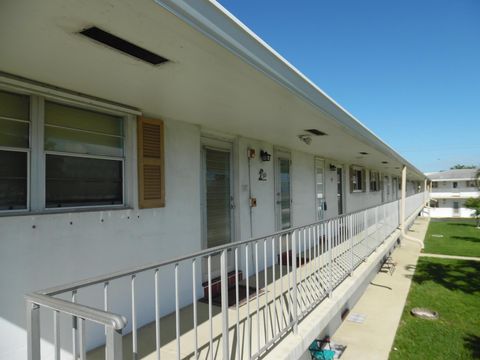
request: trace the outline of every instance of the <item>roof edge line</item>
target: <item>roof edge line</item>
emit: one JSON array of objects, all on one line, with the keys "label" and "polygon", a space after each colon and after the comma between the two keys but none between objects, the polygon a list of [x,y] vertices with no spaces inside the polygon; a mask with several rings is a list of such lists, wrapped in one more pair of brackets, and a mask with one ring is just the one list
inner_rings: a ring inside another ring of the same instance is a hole
[{"label": "roof edge line", "polygon": [[[364,141],[381,152],[396,159],[423,178],[426,178],[423,173],[386,143],[328,95],[296,68],[285,59],[238,19],[216,1],[206,0],[152,0],[157,4],[182,20],[248,63],[255,68],[294,93],[347,129],[352,136]],[[242,40],[251,43],[257,51],[251,50],[242,44]]]}]

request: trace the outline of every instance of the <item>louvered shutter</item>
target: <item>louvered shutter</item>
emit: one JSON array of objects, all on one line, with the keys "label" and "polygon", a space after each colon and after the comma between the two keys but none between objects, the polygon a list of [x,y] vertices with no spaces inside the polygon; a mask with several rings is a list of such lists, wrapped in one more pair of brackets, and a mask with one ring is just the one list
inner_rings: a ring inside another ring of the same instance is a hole
[{"label": "louvered shutter", "polygon": [[163,121],[154,119],[147,119],[139,116],[137,124],[138,144],[138,164],[139,186],[139,208],[156,208],[165,206],[164,161],[164,130]]}]

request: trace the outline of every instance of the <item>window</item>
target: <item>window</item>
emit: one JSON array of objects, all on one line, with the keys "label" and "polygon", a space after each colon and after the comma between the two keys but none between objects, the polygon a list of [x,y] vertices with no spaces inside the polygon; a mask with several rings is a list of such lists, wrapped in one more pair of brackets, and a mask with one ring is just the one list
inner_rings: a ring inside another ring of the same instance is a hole
[{"label": "window", "polygon": [[365,171],[363,168],[355,166],[351,166],[353,167],[350,167],[350,186],[351,192],[364,192],[365,190]]},{"label": "window", "polygon": [[45,141],[44,145],[46,158],[46,208],[106,205],[118,205],[123,204],[123,158],[124,154],[123,123],[122,118],[50,102],[45,102]]},{"label": "window", "polygon": [[432,188],[438,188],[438,182],[432,182]]},{"label": "window", "polygon": [[41,96],[17,94],[3,87],[0,91],[0,211],[41,211],[49,209],[95,206],[124,206],[132,197],[132,190],[126,187],[125,181],[131,178],[132,142],[125,135],[129,122],[123,112],[105,110],[97,111],[95,106],[66,105],[52,101]]},{"label": "window", "polygon": [[378,172],[374,171],[370,171],[370,191],[375,192],[380,190],[380,175]]},{"label": "window", "polygon": [[30,101],[29,96],[10,93],[4,91],[0,91],[0,210],[13,210],[26,209],[28,206],[28,175],[30,144]]},{"label": "window", "polygon": [[457,188],[458,187],[458,183],[457,182],[453,182],[453,188]]}]

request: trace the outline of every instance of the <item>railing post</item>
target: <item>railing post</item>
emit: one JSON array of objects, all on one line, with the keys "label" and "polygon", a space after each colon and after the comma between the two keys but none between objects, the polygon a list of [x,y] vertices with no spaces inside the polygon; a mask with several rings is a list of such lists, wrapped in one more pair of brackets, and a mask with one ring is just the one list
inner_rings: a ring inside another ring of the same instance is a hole
[{"label": "railing post", "polygon": [[106,360],[123,360],[122,345],[122,334],[121,330],[116,330],[112,327],[107,327],[106,342]]},{"label": "railing post", "polygon": [[40,360],[40,307],[36,304],[30,301],[26,301],[26,314],[27,336],[27,348],[28,360]]},{"label": "railing post", "polygon": [[349,226],[350,246],[350,275],[351,277],[353,272],[354,266],[354,256],[353,247],[354,249],[353,242],[353,215],[350,215],[349,218]]},{"label": "railing post", "polygon": [[363,226],[364,234],[364,239],[365,245],[367,248],[367,255],[362,259],[366,262],[366,258],[370,255],[370,248],[368,244],[368,218],[367,216],[368,210],[364,210],[364,216],[363,214],[364,220],[364,228]]},{"label": "railing post", "polygon": [[292,244],[291,248],[292,254],[292,274],[293,278],[292,291],[293,302],[292,307],[292,313],[294,325],[293,326],[293,333],[297,335],[298,329],[298,303],[297,298],[298,300],[297,285],[297,263],[296,240],[296,229],[292,233]]},{"label": "railing post", "polygon": [[[221,253],[220,261],[221,269],[221,300],[222,322],[222,339],[223,355],[223,359],[229,359],[229,346],[228,331],[229,333],[228,324],[228,285],[227,262],[227,249],[223,249]],[[258,283],[257,285],[257,292],[258,290]],[[209,350],[212,351],[213,349]],[[258,298],[258,292],[257,295]]]},{"label": "railing post", "polygon": [[327,228],[328,232],[328,257],[329,265],[328,269],[329,273],[329,285],[328,296],[331,297],[333,288],[333,281],[332,254],[332,221],[329,221],[328,224]]}]

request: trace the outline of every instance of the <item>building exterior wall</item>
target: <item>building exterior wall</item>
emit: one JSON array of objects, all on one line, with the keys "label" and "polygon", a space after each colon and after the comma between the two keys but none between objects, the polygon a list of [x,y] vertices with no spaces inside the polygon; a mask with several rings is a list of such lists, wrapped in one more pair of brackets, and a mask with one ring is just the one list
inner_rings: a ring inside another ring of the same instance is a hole
[{"label": "building exterior wall", "polygon": [[[165,165],[167,206],[163,208],[142,210],[135,206],[130,209],[106,211],[70,212],[55,214],[36,214],[0,217],[1,248],[0,255],[0,287],[2,291],[0,311],[0,337],[6,341],[0,341],[0,359],[25,359],[25,319],[23,297],[29,292],[156,261],[160,261],[201,250],[200,191],[200,133],[198,127],[175,121],[166,121]],[[138,325],[151,321],[153,307],[139,306]],[[101,306],[103,300],[97,296],[80,292],[78,297],[89,304]],[[129,314],[128,290],[121,299],[117,309]],[[96,345],[94,338],[102,339],[100,328],[95,331],[87,331],[91,346]],[[173,308],[174,299],[170,296],[163,296],[164,311]],[[143,303],[142,281],[139,277],[139,304]],[[50,329],[48,319],[41,325]],[[182,297],[183,306],[187,304],[189,299]],[[190,289],[190,285],[185,284],[183,290]],[[171,276],[164,281],[173,281]]]},{"label": "building exterior wall", "polygon": [[[197,126],[175,121],[165,121],[166,208],[140,210],[135,201],[129,209],[97,211],[65,212],[54,214],[30,214],[0,217],[2,240],[1,264],[0,287],[8,290],[8,296],[3,296],[0,317],[0,333],[5,339],[7,333],[10,341],[0,347],[0,358],[23,359],[25,352],[25,341],[23,295],[36,290],[155,261],[160,261],[198,251],[202,248],[201,169],[200,155],[202,132]],[[251,139],[233,137],[228,139],[232,144],[234,159],[235,231],[234,240],[242,240],[266,235],[277,231],[275,217],[275,145]],[[290,150],[291,162],[292,213],[293,227],[316,222],[314,168],[315,155]],[[382,203],[381,191],[372,192],[367,188],[365,192],[351,193],[349,187],[349,164],[339,164],[335,160],[325,159],[325,194],[328,207],[325,218],[337,217],[337,187],[336,172],[328,169],[330,162],[344,168],[344,212],[351,212]],[[153,308],[148,303],[148,294],[140,289],[149,287],[139,278],[138,295],[138,326],[152,321]],[[102,299],[98,294],[86,293],[81,295],[85,304],[100,306]],[[163,315],[174,309],[173,297],[166,293],[161,299]],[[101,329],[88,331],[90,347],[96,346],[101,338]],[[130,314],[128,294],[124,294],[124,301],[117,304],[119,313]],[[261,149],[273,154],[271,161],[264,162],[258,157]],[[249,161],[246,155],[249,148],[256,149],[257,157]],[[267,181],[258,181],[258,175],[261,168],[267,173]],[[257,199],[257,206],[250,209],[249,194]],[[187,283],[179,290],[188,293],[191,285]],[[186,305],[192,301],[185,295],[181,305]],[[201,282],[199,277],[197,294],[202,294]],[[393,201],[393,193],[385,200]],[[183,269],[180,275],[187,274],[188,269]],[[48,320],[41,325],[49,328]],[[13,273],[16,281],[10,281]]]},{"label": "building exterior wall", "polygon": [[[431,217],[441,218],[454,217],[469,218],[473,216],[474,210],[465,207],[465,201],[469,198],[475,198],[480,196],[480,192],[476,186],[475,179],[473,178],[470,180],[433,180],[432,190],[430,195],[433,200],[430,211]],[[459,206],[453,206],[456,202]],[[453,186],[455,182],[457,186]]]}]

